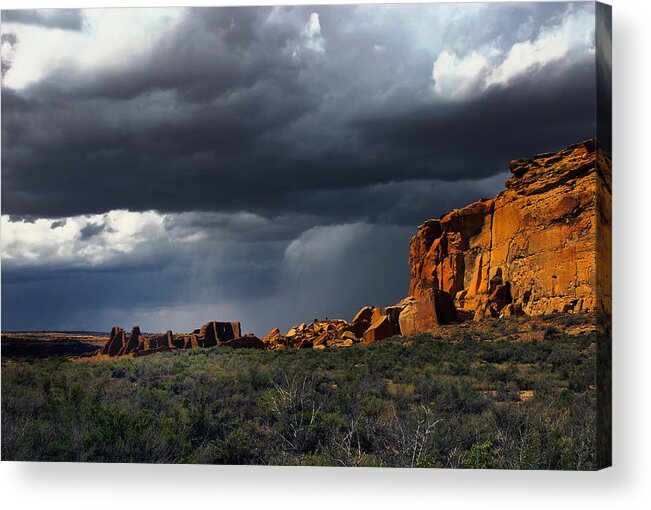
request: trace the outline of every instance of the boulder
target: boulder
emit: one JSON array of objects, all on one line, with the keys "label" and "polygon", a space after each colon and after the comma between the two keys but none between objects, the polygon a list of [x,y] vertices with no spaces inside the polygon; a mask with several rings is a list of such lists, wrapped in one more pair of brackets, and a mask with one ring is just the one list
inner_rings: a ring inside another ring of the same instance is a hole
[{"label": "boulder", "polygon": [[389,319],[389,317],[385,315],[380,317],[373,323],[371,325],[364,334],[363,338],[364,344],[370,344],[395,335],[395,330]]},{"label": "boulder", "polygon": [[[279,333],[274,330],[269,333],[267,341],[270,346],[279,344],[288,345],[297,348],[309,348],[320,345],[329,346],[335,342],[336,338],[349,329],[351,325],[344,320],[338,319],[328,319],[321,321],[315,319],[312,323],[296,325],[289,329],[286,335],[278,335],[270,344],[271,337]],[[367,326],[361,328],[360,336],[367,328]]]},{"label": "boulder", "polygon": [[326,332],[320,335],[313,340],[313,346],[316,346],[325,345],[327,341],[330,337],[328,333]]},{"label": "boulder", "polygon": [[286,337],[280,334],[280,328],[274,328],[268,332],[266,336],[262,338],[263,343],[265,343],[268,349],[276,349],[285,345],[286,341]]},{"label": "boulder", "polygon": [[303,339],[295,345],[295,348],[300,349],[308,349],[313,347],[313,343],[309,340],[307,339]]},{"label": "boulder", "polygon": [[354,335],[357,338],[362,338],[367,329],[370,327],[371,323],[370,321],[359,321],[358,323],[352,324],[347,327],[347,331]]},{"label": "boulder", "polygon": [[270,330],[267,334],[263,339],[266,343],[268,343],[272,342],[280,336],[280,330],[279,328],[275,328],[271,330]]},{"label": "boulder", "polygon": [[357,341],[361,336],[359,337],[350,331],[344,331],[341,336],[342,341],[343,340],[350,340],[353,342]]},{"label": "boulder", "polygon": [[429,331],[440,325],[451,324],[459,320],[452,298],[447,292],[439,290],[431,290],[428,292],[423,292],[419,299],[410,301],[402,310],[399,316],[400,330],[402,335],[409,336],[417,333]]},{"label": "boulder", "polygon": [[375,307],[371,306],[365,306],[359,311],[353,319],[352,324],[354,325],[361,322],[370,323],[375,309]]},{"label": "boulder", "polygon": [[405,307],[401,313],[399,319],[401,334],[405,336],[410,336],[416,333],[422,332],[432,328],[431,321],[429,323],[425,323],[420,319],[422,315],[419,311],[415,301]]},{"label": "boulder", "polygon": [[376,308],[373,306],[366,306],[361,309],[353,319],[353,322],[346,326],[346,330],[351,332],[357,338],[362,338],[367,329],[371,326],[372,321]]}]

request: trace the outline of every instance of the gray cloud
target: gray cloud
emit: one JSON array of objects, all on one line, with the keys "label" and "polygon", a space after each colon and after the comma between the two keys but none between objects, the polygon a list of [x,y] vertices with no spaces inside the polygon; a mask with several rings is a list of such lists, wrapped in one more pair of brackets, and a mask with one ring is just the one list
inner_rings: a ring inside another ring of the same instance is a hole
[{"label": "gray cloud", "polygon": [[[10,32],[0,34],[0,43],[3,47],[2,58],[0,67],[1,71],[1,75],[3,78],[11,68],[13,61],[15,49],[18,43],[18,39],[15,33]],[[5,51],[5,45],[7,49]]]},{"label": "gray cloud", "polygon": [[[594,61],[586,54],[532,69],[507,86],[495,86],[479,97],[460,102],[441,102],[432,97],[431,65],[438,54],[415,39],[406,20],[418,19],[419,6],[397,6],[398,22],[389,17],[362,24],[363,17],[382,12],[370,6],[319,7],[325,54],[305,49],[303,31],[313,7],[206,9],[193,10],[136,65],[128,59],[95,72],[62,66],[26,90],[16,91],[3,86],[3,213],[53,217],[115,209],[176,211],[209,210],[230,213],[244,210],[270,216],[288,213],[313,213],[308,205],[334,190],[356,189],[360,200],[355,211],[332,208],[332,221],[357,221],[364,218],[369,188],[389,182],[433,179],[455,181],[489,177],[505,170],[508,159],[535,151],[558,148],[594,134]],[[495,40],[508,47],[515,39],[513,21],[526,28],[526,37],[535,37],[544,24],[560,18],[566,6],[511,4],[486,8],[494,23],[481,23],[473,17],[449,25],[440,43],[463,38],[466,49]],[[467,24],[494,27],[470,35]],[[384,52],[373,49],[381,42]]]},{"label": "gray cloud", "polygon": [[88,223],[87,225],[80,229],[80,239],[87,240],[92,238],[103,232],[110,232],[114,230],[111,227],[105,223]]},{"label": "gray cloud", "polygon": [[1,19],[2,23],[15,23],[42,26],[48,28],[56,28],[65,30],[78,31],[82,30],[84,22],[83,15],[79,10],[73,9],[40,9],[36,10],[26,9],[20,10],[2,10]]},{"label": "gray cloud", "polygon": [[188,331],[209,320],[241,320],[244,329],[262,335],[275,326],[287,329],[292,325],[315,318],[338,317],[349,319],[364,304],[390,304],[402,298],[408,286],[407,245],[412,232],[411,227],[384,227],[365,224],[351,224],[312,228],[290,242],[220,243],[210,239],[188,245],[186,252],[157,242],[136,254],[100,267],[72,267],[65,265],[43,268],[2,266],[2,300],[3,328],[8,329],[74,329],[107,330],[117,322],[128,327],[137,324],[148,331],[166,330]]},{"label": "gray cloud", "polygon": [[608,4],[596,3],[596,69],[597,97],[596,103],[597,107],[597,136],[608,152],[612,151],[612,9]]}]

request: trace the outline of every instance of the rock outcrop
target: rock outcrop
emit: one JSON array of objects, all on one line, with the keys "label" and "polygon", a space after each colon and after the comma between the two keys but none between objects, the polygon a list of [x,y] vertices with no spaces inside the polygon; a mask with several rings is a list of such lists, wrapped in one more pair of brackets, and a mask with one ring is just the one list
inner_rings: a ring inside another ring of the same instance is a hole
[{"label": "rock outcrop", "polygon": [[315,320],[309,324],[304,323],[291,328],[283,335],[278,328],[271,330],[262,340],[268,349],[277,349],[281,350],[289,348],[304,349],[309,348],[320,349],[332,347],[346,347],[363,342],[369,344],[390,337],[401,334],[399,316],[409,300],[404,300],[394,306],[385,307],[366,306],[359,311],[350,323],[340,319],[322,320],[324,321]]},{"label": "rock outcrop", "polygon": [[405,305],[399,316],[400,334],[408,336],[412,334],[429,330],[436,326],[454,323],[459,321],[459,317],[452,298],[449,293],[438,289],[431,289],[420,293],[418,300],[412,297],[407,300]]},{"label": "rock outcrop", "polygon": [[393,326],[388,315],[382,315],[377,318],[365,332],[363,338],[364,343],[367,344],[373,343],[392,336],[396,334]]},{"label": "rock outcrop", "polygon": [[284,335],[277,327],[261,339],[252,334],[242,335],[240,323],[212,321],[188,334],[143,335],[136,326],[128,337],[122,328],[114,327],[99,356],[138,356],[167,350],[212,347],[275,349],[321,349],[373,343],[397,335],[410,335],[464,320],[517,315],[540,315],[555,312],[611,312],[611,161],[594,140],[586,140],[555,153],[540,154],[526,160],[513,160],[508,164],[512,175],[506,182],[506,189],[490,200],[484,199],[425,222],[411,240],[409,258],[411,270],[409,296],[396,305],[385,307],[366,306],[359,311],[350,323],[344,320],[317,320],[292,327]]},{"label": "rock outcrop", "polygon": [[608,251],[600,257],[610,260],[610,243],[597,244],[596,239],[610,237],[611,161],[594,140],[588,140],[554,153],[539,154],[528,160],[514,160],[508,165],[513,176],[506,181],[506,189],[491,200],[482,200],[448,213],[440,219],[429,220],[420,226],[410,245],[410,296],[415,300],[403,313],[400,323],[404,333],[426,330],[442,322],[437,305],[445,301],[441,291],[449,295],[462,315],[477,318],[519,314],[537,315],[555,312],[610,311],[610,296],[600,300],[606,291],[597,288],[597,249]]},{"label": "rock outcrop", "polygon": [[361,338],[366,330],[370,327],[374,312],[375,307],[371,306],[365,306],[359,311],[353,319],[350,330],[357,338]]},{"label": "rock outcrop", "polygon": [[308,324],[304,323],[289,329],[286,334],[281,334],[278,328],[272,330],[262,340],[268,349],[277,350],[282,350],[290,348],[303,349],[309,348],[346,347],[361,341],[361,334],[353,333],[355,326],[347,321],[339,319],[322,320],[316,320]]}]

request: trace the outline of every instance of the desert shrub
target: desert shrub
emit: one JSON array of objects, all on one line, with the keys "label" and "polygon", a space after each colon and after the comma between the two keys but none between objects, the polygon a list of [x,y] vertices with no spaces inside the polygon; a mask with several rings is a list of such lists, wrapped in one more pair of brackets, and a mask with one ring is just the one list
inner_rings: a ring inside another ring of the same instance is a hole
[{"label": "desert shrub", "polygon": [[545,340],[552,340],[557,337],[560,333],[560,332],[556,327],[552,326],[548,326],[545,330],[544,332],[544,336]]},{"label": "desert shrub", "polygon": [[[249,464],[498,468],[525,469],[594,469],[595,409],[596,339],[591,335],[568,336],[555,321],[547,341],[511,342],[502,335],[513,335],[519,319],[501,319],[483,332],[462,334],[456,343],[432,335],[415,335],[407,347],[400,337],[371,345],[321,351],[265,351],[210,348],[98,363],[74,363],[63,358],[2,360],[2,458],[8,460],[64,460],[114,462],[187,462]],[[534,396],[521,399],[520,390],[534,390]]]},{"label": "desert shrub", "polygon": [[491,442],[487,440],[480,443],[473,443],[467,455],[466,462],[465,461],[466,467],[473,469],[486,469],[491,467],[491,460],[492,456],[491,449]]}]

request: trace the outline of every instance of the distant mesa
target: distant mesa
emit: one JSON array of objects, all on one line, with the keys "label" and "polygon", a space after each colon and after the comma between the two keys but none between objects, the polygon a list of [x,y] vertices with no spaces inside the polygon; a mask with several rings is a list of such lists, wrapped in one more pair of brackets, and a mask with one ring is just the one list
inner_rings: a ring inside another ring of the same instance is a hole
[{"label": "distant mesa", "polygon": [[143,335],[136,326],[128,336],[120,327],[113,327],[109,340],[97,356],[139,356],[156,352],[207,347],[253,348],[272,350],[347,347],[360,343],[371,344],[396,335],[411,335],[460,321],[516,315],[539,315],[557,312],[610,312],[611,200],[611,161],[595,140],[590,139],[557,152],[540,154],[526,160],[513,160],[508,165],[513,176],[506,181],[506,190],[489,200],[484,199],[423,223],[411,241],[409,254],[410,272],[409,296],[396,305],[385,307],[366,306],[361,309],[350,323],[344,320],[317,320],[292,327],[284,335],[277,327],[261,339],[252,334],[242,335],[240,323],[211,321],[190,334]]}]

